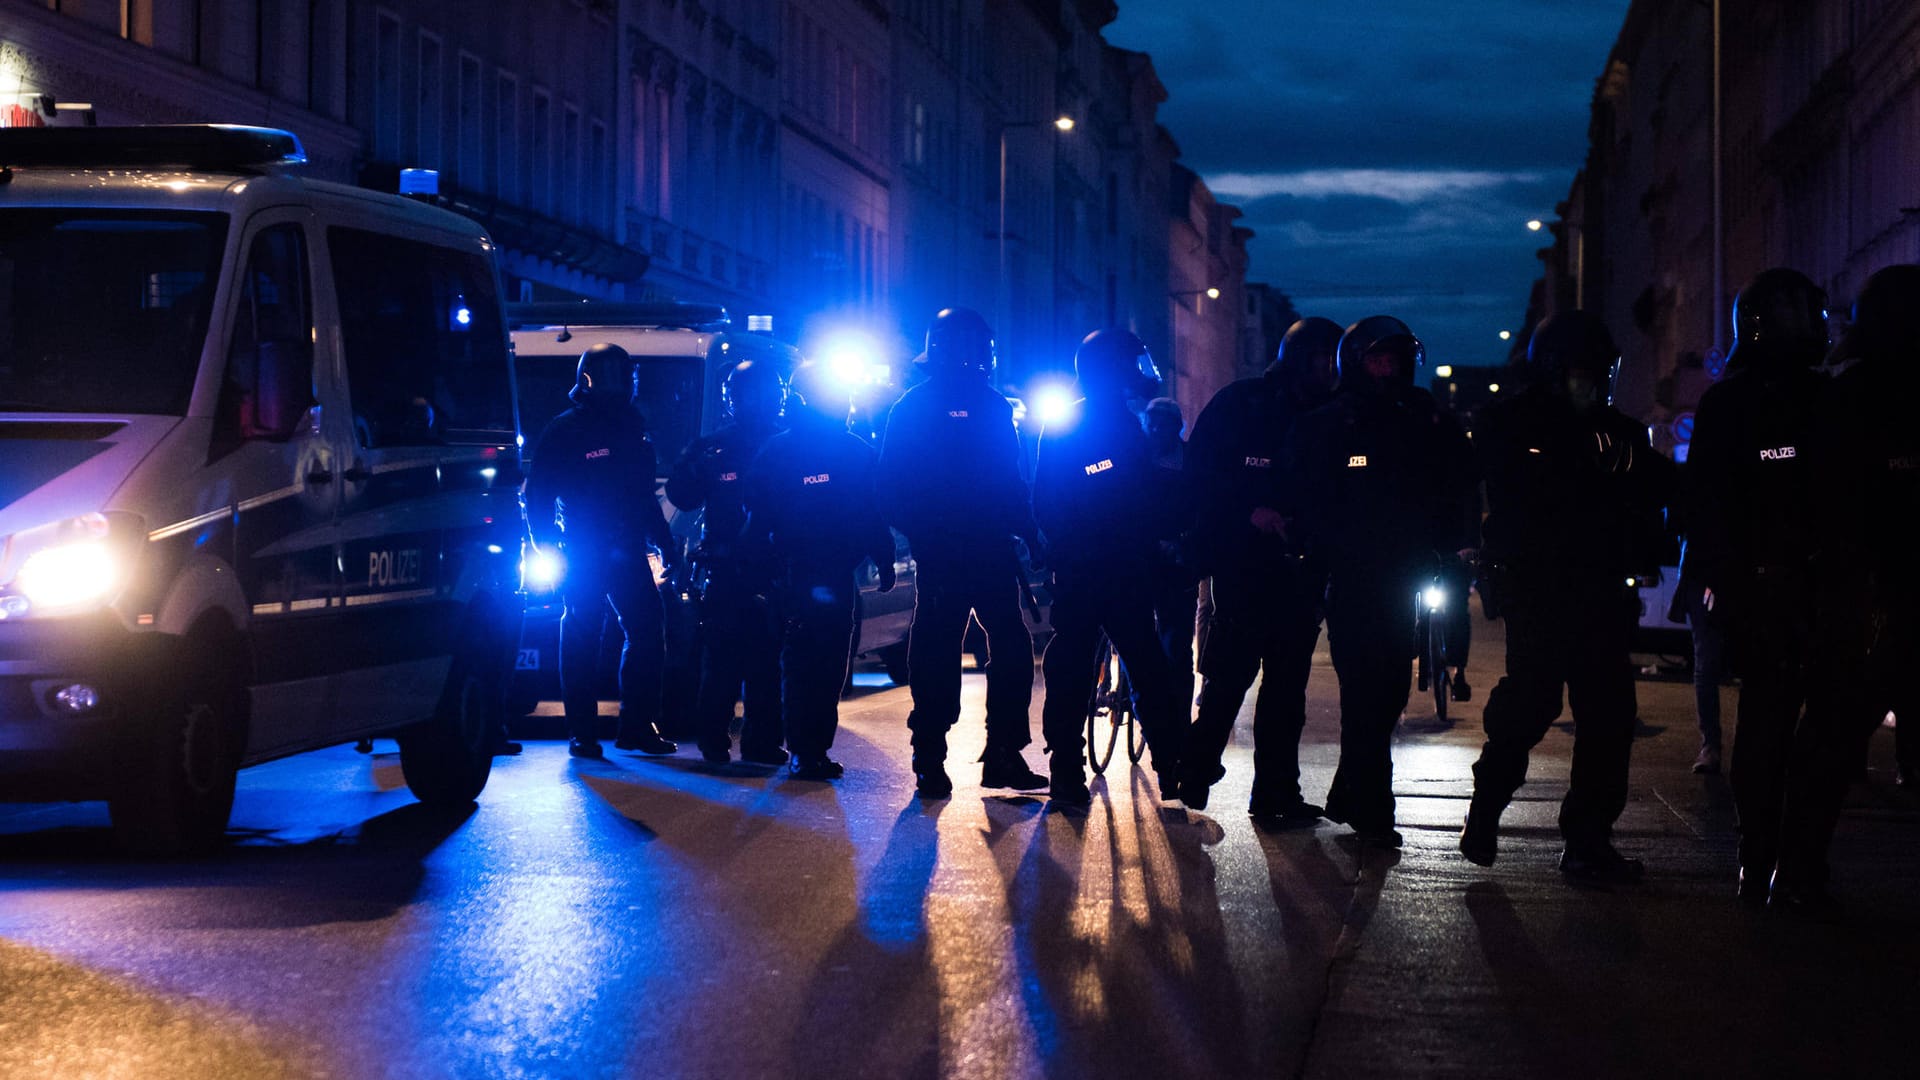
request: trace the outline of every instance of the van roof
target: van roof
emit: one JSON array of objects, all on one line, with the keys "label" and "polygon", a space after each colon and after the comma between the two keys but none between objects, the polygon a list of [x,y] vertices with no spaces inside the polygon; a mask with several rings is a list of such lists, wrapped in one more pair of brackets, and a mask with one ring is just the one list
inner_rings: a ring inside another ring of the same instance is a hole
[{"label": "van roof", "polygon": [[799,360],[799,350],[790,344],[759,334],[719,333],[686,328],[622,326],[572,326],[565,328],[570,337],[564,342],[557,340],[562,327],[556,326],[521,326],[511,331],[517,353],[524,357],[576,356],[590,345],[601,343],[618,345],[634,357],[722,357],[728,360],[769,359],[789,368]]},{"label": "van roof", "polygon": [[[0,208],[26,206],[233,212],[280,204],[349,203],[370,207],[417,226],[485,240],[485,229],[462,215],[394,194],[304,177],[289,171],[261,171],[261,167],[227,161],[209,165],[175,164],[138,164],[139,154],[123,155],[137,159],[130,165],[103,153],[99,163],[88,163],[88,157],[69,146],[28,153],[7,135],[35,129],[0,129],[0,166],[11,170],[0,174]],[[147,130],[100,128],[74,131],[106,132]]]}]

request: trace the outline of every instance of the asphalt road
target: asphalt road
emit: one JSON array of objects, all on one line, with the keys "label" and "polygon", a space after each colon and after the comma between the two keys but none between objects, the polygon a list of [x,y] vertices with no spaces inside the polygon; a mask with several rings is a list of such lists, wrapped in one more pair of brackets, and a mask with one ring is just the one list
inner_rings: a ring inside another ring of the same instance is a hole
[{"label": "asphalt road", "polygon": [[[838,785],[805,784],[744,767],[712,773],[693,756],[575,763],[552,741],[500,762],[477,810],[449,816],[413,804],[388,743],[370,758],[340,747],[244,773],[229,850],[196,863],[130,863],[112,854],[98,806],[0,806],[0,1076],[252,1077],[735,1076],[1007,1077],[1913,1075],[1909,1035],[1920,1028],[1920,803],[1891,786],[1886,738],[1842,828],[1837,878],[1851,917],[1834,927],[1745,913],[1732,903],[1732,813],[1724,779],[1694,777],[1690,686],[1642,681],[1643,731],[1621,845],[1650,863],[1646,885],[1611,891],[1570,888],[1555,872],[1554,800],[1564,791],[1570,735],[1563,725],[1544,743],[1495,868],[1478,870],[1452,852],[1479,735],[1478,699],[1443,729],[1416,703],[1395,747],[1404,853],[1359,848],[1341,826],[1263,834],[1244,817],[1250,749],[1241,731],[1208,814],[1158,805],[1148,774],[1115,767],[1085,818],[1047,812],[1043,799],[982,792],[968,765],[950,802],[919,804],[906,767],[905,690],[864,687],[845,706],[837,754],[850,770]],[[1337,755],[1336,687],[1323,652],[1315,671],[1305,757],[1309,795],[1323,793]],[[1482,700],[1500,664],[1499,626],[1479,622],[1472,678]],[[978,723],[959,731],[955,762],[978,756]],[[979,715],[982,680],[967,678],[970,715]]]}]

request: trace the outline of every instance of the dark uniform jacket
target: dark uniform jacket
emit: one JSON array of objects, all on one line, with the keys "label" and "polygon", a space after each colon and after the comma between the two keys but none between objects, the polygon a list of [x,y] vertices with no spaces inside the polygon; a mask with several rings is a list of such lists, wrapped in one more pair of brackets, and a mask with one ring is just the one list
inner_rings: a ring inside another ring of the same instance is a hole
[{"label": "dark uniform jacket", "polygon": [[722,561],[736,554],[735,549],[747,520],[744,496],[747,471],[777,429],[746,429],[734,423],[692,443],[673,468],[666,486],[667,497],[678,508],[691,511],[705,506],[701,551],[709,560]]},{"label": "dark uniform jacket", "polygon": [[1662,509],[1669,498],[1674,471],[1671,461],[1652,452],[1645,427],[1608,405],[1581,411],[1560,397],[1535,387],[1483,410],[1473,442],[1486,486],[1488,512],[1482,560],[1507,567],[1524,580],[1611,581],[1654,568],[1663,539]]},{"label": "dark uniform jacket", "polygon": [[1808,511],[1812,493],[1808,438],[1812,432],[1819,400],[1829,380],[1808,368],[1753,367],[1741,369],[1708,390],[1699,403],[1685,474],[1687,581],[1725,594],[1754,573],[1791,572],[1802,576],[1809,569],[1814,529]]},{"label": "dark uniform jacket", "polygon": [[1251,525],[1252,512],[1262,507],[1280,511],[1285,500],[1286,440],[1292,425],[1304,411],[1293,401],[1278,378],[1262,377],[1233,382],[1219,391],[1196,419],[1188,445],[1185,469],[1193,497],[1200,502],[1195,544],[1204,573],[1222,568],[1251,569],[1264,565],[1276,566],[1297,550],[1283,539],[1263,533]]},{"label": "dark uniform jacket", "polygon": [[1468,443],[1457,425],[1424,390],[1408,388],[1388,397],[1346,393],[1296,421],[1288,438],[1290,538],[1303,543],[1340,578],[1342,571],[1404,575],[1409,591],[1419,574],[1431,572],[1434,555],[1473,546],[1478,504]]},{"label": "dark uniform jacket", "polygon": [[1152,448],[1136,417],[1122,404],[1079,402],[1067,422],[1049,426],[1042,434],[1036,464],[1033,509],[1053,563],[1062,575],[1097,573],[1114,575],[1117,587],[1144,588],[1162,540],[1171,539],[1171,515],[1155,503],[1155,493],[1162,490]]},{"label": "dark uniform jacket", "polygon": [[641,413],[629,406],[602,408],[577,407],[557,416],[536,441],[533,461],[526,483],[527,522],[535,542],[544,547],[563,537],[573,546],[649,541],[665,553],[673,550],[673,540],[656,493],[657,459]]},{"label": "dark uniform jacket", "polygon": [[979,374],[946,372],[910,390],[891,408],[880,455],[880,497],[887,522],[904,533],[917,558],[1011,553],[1013,537],[1033,533],[1027,488],[1020,473],[1020,453],[1010,402]]},{"label": "dark uniform jacket", "polygon": [[794,581],[821,574],[836,579],[851,574],[864,559],[872,558],[878,566],[891,565],[894,555],[892,536],[881,516],[876,499],[876,455],[870,445],[839,424],[802,410],[787,430],[772,437],[748,469],[744,499],[748,540],[767,545]]},{"label": "dark uniform jacket", "polygon": [[1855,591],[1862,602],[1908,607],[1920,602],[1920,556],[1915,555],[1915,538],[1920,535],[1920,426],[1911,413],[1920,392],[1920,356],[1872,358],[1852,366],[1834,380],[1820,406],[1811,449],[1816,569],[1822,585]]}]

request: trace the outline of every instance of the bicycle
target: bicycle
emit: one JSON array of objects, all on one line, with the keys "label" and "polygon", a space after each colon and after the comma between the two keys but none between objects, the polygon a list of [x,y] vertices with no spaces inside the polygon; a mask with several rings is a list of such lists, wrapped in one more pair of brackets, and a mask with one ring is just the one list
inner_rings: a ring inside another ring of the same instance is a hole
[{"label": "bicycle", "polygon": [[[1103,633],[1098,648],[1099,668],[1089,701],[1086,728],[1089,764],[1096,775],[1103,775],[1112,758],[1123,728],[1125,728],[1128,760],[1137,764],[1145,752],[1146,745],[1134,707],[1130,679],[1109,639]],[[1103,749],[1099,735],[1099,725],[1103,716],[1109,722]]]},{"label": "bicycle", "polygon": [[1415,595],[1415,637],[1420,646],[1417,665],[1417,686],[1422,692],[1431,689],[1434,698],[1436,724],[1445,725],[1448,720],[1448,707],[1452,694],[1453,673],[1448,660],[1445,610],[1449,599],[1442,576],[1437,575]]}]

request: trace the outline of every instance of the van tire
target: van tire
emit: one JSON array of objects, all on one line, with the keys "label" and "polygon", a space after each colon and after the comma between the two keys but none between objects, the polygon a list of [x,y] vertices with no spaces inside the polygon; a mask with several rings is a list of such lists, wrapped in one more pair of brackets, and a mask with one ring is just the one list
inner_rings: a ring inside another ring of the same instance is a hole
[{"label": "van tire", "polygon": [[181,674],[154,678],[154,696],[132,710],[131,732],[122,744],[108,808],[117,846],[130,854],[161,857],[208,853],[222,844],[233,806],[238,768],[244,751],[245,693],[230,666],[232,653],[210,641],[203,647],[188,647],[167,669]]},{"label": "van tire", "polygon": [[487,784],[492,766],[494,741],[505,719],[507,655],[503,650],[488,648],[485,639],[488,610],[478,605],[469,625],[480,630],[455,658],[433,718],[397,732],[402,769],[407,785],[420,802],[431,806],[461,807],[472,804]]}]

